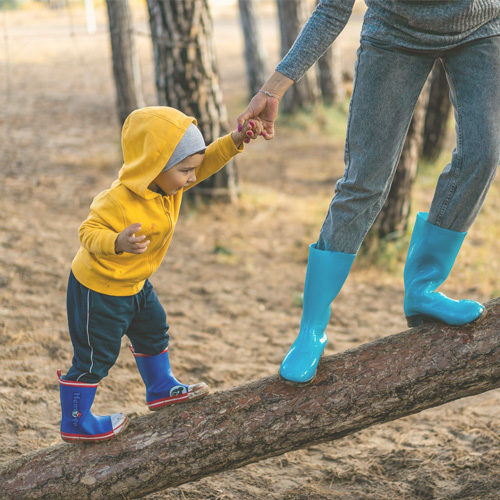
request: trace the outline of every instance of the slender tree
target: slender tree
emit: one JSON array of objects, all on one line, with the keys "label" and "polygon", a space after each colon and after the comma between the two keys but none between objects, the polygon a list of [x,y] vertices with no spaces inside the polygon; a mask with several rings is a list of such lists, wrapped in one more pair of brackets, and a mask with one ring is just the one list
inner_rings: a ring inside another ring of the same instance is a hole
[{"label": "slender tree", "polygon": [[[281,56],[284,57],[293,44],[308,16],[308,0],[277,0],[280,31],[281,47]],[[320,94],[317,82],[317,78],[314,67],[313,70],[308,72],[295,84],[290,88],[282,99],[281,110],[286,113],[290,113],[302,108],[312,105],[316,102]]]},{"label": "slender tree", "polygon": [[263,46],[260,38],[254,0],[239,0],[239,10],[244,40],[244,52],[248,81],[250,98],[259,90],[265,80],[266,76],[265,60]]},{"label": "slender tree", "polygon": [[423,138],[423,145],[422,156],[429,161],[435,160],[440,154],[442,150],[446,136],[446,128],[451,106],[449,95],[449,87],[443,65],[441,61],[436,61],[432,72],[429,99],[425,119]]},{"label": "slender tree", "polygon": [[132,18],[128,0],[106,0],[109,24],[109,28],[112,52],[113,70],[117,99],[117,106],[120,125],[124,122],[129,113],[138,108],[144,106],[144,101],[142,93],[142,84],[140,70],[134,42]]},{"label": "slender tree", "polygon": [[341,63],[340,48],[339,44],[334,42],[318,61],[318,69],[319,85],[323,101],[326,104],[334,104],[342,101],[345,97],[346,92],[342,82]]},{"label": "slender tree", "polygon": [[[318,61],[318,70],[319,86],[321,91],[321,95],[324,103],[329,105],[342,101],[345,97],[345,89],[343,85],[342,78],[341,61],[340,46],[338,42],[334,42]],[[316,4],[320,2],[317,0]]]},{"label": "slender tree", "polygon": [[[156,85],[159,104],[173,107],[197,118],[199,127],[207,143],[211,142],[227,131],[227,112],[222,98],[212,38],[212,23],[208,0],[147,0],[153,47]],[[219,198],[233,200],[237,195],[237,173],[234,160],[223,170],[205,181],[195,188],[196,192]]]}]

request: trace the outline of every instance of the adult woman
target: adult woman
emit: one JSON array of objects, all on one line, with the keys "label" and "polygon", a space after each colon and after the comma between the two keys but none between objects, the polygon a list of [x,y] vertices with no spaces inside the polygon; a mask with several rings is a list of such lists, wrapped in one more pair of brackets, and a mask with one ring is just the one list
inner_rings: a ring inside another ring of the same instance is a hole
[{"label": "adult woman", "polygon": [[[311,381],[327,340],[324,331],[328,322],[331,303],[342,287],[360,245],[387,197],[418,96],[436,59],[440,58],[444,65],[450,85],[457,126],[457,145],[451,160],[440,176],[429,212],[418,214],[410,245],[404,273],[405,289],[404,310],[410,327],[430,319],[458,325],[474,321],[483,314],[484,306],[471,300],[456,301],[434,291],[447,279],[467,231],[477,215],[495,175],[500,156],[500,93],[498,83],[500,72],[500,0],[413,1],[393,0],[365,0],[368,7],[365,15],[355,70],[355,81],[349,112],[346,142],[344,175],[337,183],[334,196],[316,244],[311,245],[305,284],[303,313],[299,335],[281,364],[280,373],[285,379],[298,383]],[[261,89],[238,119],[240,123],[252,117],[259,117],[263,121],[267,140],[272,138],[280,98],[324,52],[344,27],[350,17],[354,0],[322,0],[302,30],[293,46]]]}]

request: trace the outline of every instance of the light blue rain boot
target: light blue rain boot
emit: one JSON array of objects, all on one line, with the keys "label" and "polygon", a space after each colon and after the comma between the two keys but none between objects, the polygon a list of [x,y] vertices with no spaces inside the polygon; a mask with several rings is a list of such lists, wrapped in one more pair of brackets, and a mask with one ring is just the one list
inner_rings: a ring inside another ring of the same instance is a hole
[{"label": "light blue rain boot", "polygon": [[480,317],[484,310],[484,306],[477,302],[470,300],[454,300],[447,297],[443,294],[435,291],[447,278],[453,266],[463,241],[467,233],[448,230],[427,222],[427,213],[419,212],[417,216],[408,252],[404,273],[405,296],[404,301],[404,310],[408,325],[412,327],[420,325],[425,320],[437,320],[452,325],[462,325],[473,321]]},{"label": "light blue rain boot", "polygon": [[146,400],[150,410],[154,411],[170,404],[178,403],[199,398],[209,393],[208,387],[204,382],[191,385],[186,385],[179,382],[173,375],[170,365],[168,353],[168,346],[164,351],[157,355],[152,356],[135,352],[133,346],[129,346],[134,356],[141,376],[146,387]]},{"label": "light blue rain boot", "polygon": [[314,378],[319,360],[327,343],[327,337],[325,331],[330,315],[330,304],[340,291],[348,275],[356,254],[351,254],[319,250],[312,244],[309,248],[309,256],[304,289],[303,310],[300,330],[297,338],[281,363],[280,374],[285,380],[300,384],[308,383]]},{"label": "light blue rain boot", "polygon": [[64,380],[61,377],[61,371],[57,370],[60,386],[60,397],[62,413],[61,426],[61,436],[64,441],[69,442],[94,442],[107,440],[122,432],[128,425],[128,418],[122,414],[118,413],[108,416],[96,416],[91,412],[91,408],[95,395],[97,389],[98,383],[91,384],[74,381]]}]

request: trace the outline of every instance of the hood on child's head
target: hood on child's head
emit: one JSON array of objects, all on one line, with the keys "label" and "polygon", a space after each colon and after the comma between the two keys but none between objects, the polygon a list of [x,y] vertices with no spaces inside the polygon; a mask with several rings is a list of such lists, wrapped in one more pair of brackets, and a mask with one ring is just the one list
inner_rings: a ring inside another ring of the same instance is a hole
[{"label": "hood on child's head", "polygon": [[123,126],[121,142],[124,162],[119,174],[119,179],[122,184],[140,196],[146,198],[151,198],[157,195],[152,191],[148,190],[148,187],[164,168],[179,142],[191,124],[197,125],[196,119],[170,107],[154,106],[135,110],[127,118]]}]

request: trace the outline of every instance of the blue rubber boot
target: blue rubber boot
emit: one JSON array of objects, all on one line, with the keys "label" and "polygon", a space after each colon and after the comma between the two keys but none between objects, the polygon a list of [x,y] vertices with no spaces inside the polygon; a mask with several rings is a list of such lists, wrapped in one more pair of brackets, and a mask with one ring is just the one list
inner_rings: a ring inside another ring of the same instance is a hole
[{"label": "blue rubber boot", "polygon": [[319,250],[312,244],[309,248],[309,256],[304,289],[303,308],[300,330],[297,338],[281,363],[280,374],[285,380],[298,384],[304,384],[309,382],[314,378],[319,360],[327,343],[327,337],[325,331],[330,315],[330,304],[340,291],[348,275],[356,254],[351,254]]},{"label": "blue rubber boot", "polygon": [[404,310],[408,325],[412,327],[420,325],[424,320],[439,321],[452,325],[461,325],[474,321],[483,314],[484,306],[477,302],[470,300],[453,300],[441,293],[435,291],[447,278],[453,266],[463,241],[467,233],[448,230],[427,222],[427,213],[419,212],[417,216],[408,252],[404,273],[405,296],[404,301]]},{"label": "blue rubber boot", "polygon": [[146,387],[146,399],[148,406],[151,411],[155,411],[170,404],[178,403],[199,398],[209,393],[208,386],[204,383],[199,383],[192,385],[186,385],[179,382],[174,376],[171,370],[168,352],[168,346],[162,353],[153,356],[137,353],[131,345],[130,348],[134,356],[141,376]]},{"label": "blue rubber boot", "polygon": [[95,416],[91,411],[91,407],[93,403],[98,384],[99,383],[91,384],[61,379],[61,370],[57,370],[60,386],[60,397],[62,413],[61,426],[61,436],[64,441],[69,442],[94,442],[107,440],[112,438],[123,431],[128,425],[128,418],[122,414],[118,413],[108,416]]}]

